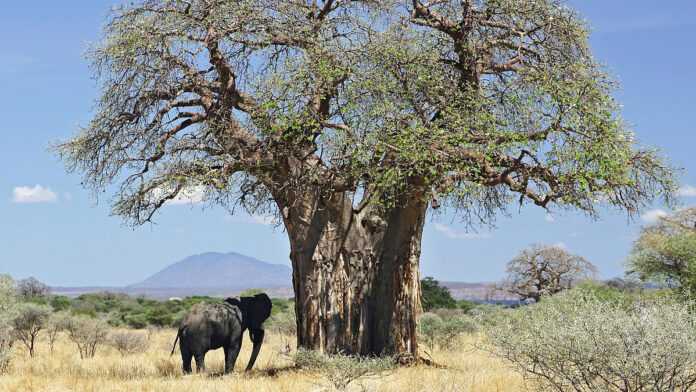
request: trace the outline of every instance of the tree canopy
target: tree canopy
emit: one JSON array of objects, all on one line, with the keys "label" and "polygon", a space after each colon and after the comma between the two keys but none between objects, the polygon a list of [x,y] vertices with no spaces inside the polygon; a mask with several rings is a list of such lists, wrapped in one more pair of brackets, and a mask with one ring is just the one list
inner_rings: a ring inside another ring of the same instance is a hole
[{"label": "tree canopy", "polygon": [[458,209],[464,217],[488,219],[513,198],[545,207],[560,204],[594,214],[599,201],[634,212],[657,194],[669,195],[674,187],[670,170],[651,149],[640,149],[622,119],[612,95],[616,85],[589,53],[586,25],[578,14],[557,0],[417,1],[297,1],[145,0],[112,11],[101,40],[89,52],[102,94],[92,121],[70,140],[57,147],[70,168],[84,173],[86,185],[99,190],[114,182],[121,185],[114,198],[114,211],[136,225],[148,221],[165,202],[193,190],[205,192],[209,201],[266,211],[275,210],[271,199],[306,192],[350,192],[359,204],[392,205],[401,193],[418,186],[421,197]]},{"label": "tree canopy", "polygon": [[423,310],[428,311],[435,309],[441,309],[445,308],[450,309],[457,307],[457,302],[451,295],[450,291],[445,287],[440,285],[438,281],[431,277],[426,277],[421,282],[421,301]]},{"label": "tree canopy", "polygon": [[696,291],[696,207],[681,209],[670,216],[662,217],[658,222],[644,227],[639,238],[634,244],[628,263],[629,273],[637,275],[640,279],[669,285],[684,290],[686,294],[693,295]]},{"label": "tree canopy", "polygon": [[518,295],[522,300],[533,299],[538,302],[545,296],[553,295],[565,290],[582,281],[594,278],[597,271],[595,266],[584,258],[570,253],[562,247],[552,246],[535,245],[524,250],[507,264],[506,277],[502,284],[502,290]]}]

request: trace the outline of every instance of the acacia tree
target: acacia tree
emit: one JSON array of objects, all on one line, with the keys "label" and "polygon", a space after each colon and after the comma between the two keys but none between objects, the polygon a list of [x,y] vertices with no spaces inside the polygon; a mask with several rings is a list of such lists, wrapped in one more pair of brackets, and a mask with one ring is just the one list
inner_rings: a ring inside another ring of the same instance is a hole
[{"label": "acacia tree", "polygon": [[589,54],[586,28],[576,13],[554,0],[422,1],[146,0],[112,12],[102,40],[90,53],[102,91],[92,121],[73,138],[57,147],[70,169],[84,173],[84,185],[100,191],[115,183],[120,185],[114,197],[113,212],[135,225],[147,223],[165,203],[193,192],[203,192],[207,201],[256,213],[274,213],[287,231],[291,249],[299,346],[328,352],[416,354],[416,319],[419,309],[419,259],[423,224],[429,207],[447,206],[471,223],[486,222],[513,200],[548,208],[555,204],[595,214],[597,200],[633,212],[653,197],[673,191],[672,174],[652,151],[637,149],[631,134],[617,116],[617,106],[610,96],[614,85]]},{"label": "acacia tree", "polygon": [[669,284],[685,291],[685,294],[690,295],[696,294],[696,206],[680,210],[669,216],[660,218],[658,222],[644,227],[639,238],[635,243],[628,262],[629,274],[637,275],[641,280]]},{"label": "acacia tree", "polygon": [[597,272],[596,267],[584,258],[570,253],[561,247],[557,246],[549,246],[535,245],[524,250],[507,264],[506,272],[507,276],[499,289],[518,295],[522,300],[531,299],[538,303],[543,296],[553,295],[567,289],[582,281],[594,278]]}]

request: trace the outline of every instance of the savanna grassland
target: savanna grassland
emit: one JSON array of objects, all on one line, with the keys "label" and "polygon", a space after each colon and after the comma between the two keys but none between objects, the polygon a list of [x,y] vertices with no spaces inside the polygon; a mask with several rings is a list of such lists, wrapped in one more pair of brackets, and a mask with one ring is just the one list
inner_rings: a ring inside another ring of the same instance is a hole
[{"label": "savanna grassland", "polygon": [[[146,352],[123,356],[114,347],[100,345],[94,358],[81,360],[74,344],[63,334],[58,337],[52,355],[44,336],[39,344],[34,358],[30,358],[25,348],[18,344],[13,348],[11,366],[7,373],[0,377],[0,390],[9,392],[52,391],[104,392],[113,391],[170,391],[174,392],[215,391],[330,391],[335,389],[322,372],[299,369],[294,366],[294,339],[269,333],[254,370],[248,373],[241,372],[249,357],[251,346],[246,338],[234,374],[222,376],[223,354],[221,350],[210,352],[206,358],[207,372],[202,375],[182,375],[178,350],[173,356],[169,355],[176,332],[172,328],[151,332]],[[435,351],[430,353],[440,367],[422,365],[398,368],[376,375],[363,377],[351,382],[346,390],[357,391],[516,391],[526,390],[523,379],[502,363],[476,348],[479,337],[463,337],[461,347],[455,351]],[[288,342],[291,346],[291,354],[286,353]]]}]

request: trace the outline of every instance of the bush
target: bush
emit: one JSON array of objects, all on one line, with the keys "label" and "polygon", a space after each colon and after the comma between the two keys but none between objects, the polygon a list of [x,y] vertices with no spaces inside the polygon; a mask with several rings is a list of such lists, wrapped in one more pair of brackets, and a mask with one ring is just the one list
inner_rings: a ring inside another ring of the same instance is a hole
[{"label": "bush", "polygon": [[285,337],[290,336],[296,335],[297,327],[295,314],[293,309],[285,310],[285,311],[276,313],[269,318],[268,323],[269,327],[276,333]]},{"label": "bush", "polygon": [[0,274],[0,374],[6,372],[10,364],[11,355],[11,351],[14,341],[15,335],[11,323],[16,313],[17,301],[14,280],[8,275],[4,275]]},{"label": "bush", "polygon": [[48,337],[49,346],[51,354],[53,353],[54,349],[54,345],[58,335],[58,333],[66,329],[69,324],[70,314],[64,311],[60,311],[52,314],[49,320],[46,330]]},{"label": "bush", "polygon": [[665,300],[635,303],[629,306],[599,300],[594,296],[579,292],[571,292],[535,305],[508,312],[506,317],[488,330],[489,349],[500,357],[512,362],[523,375],[536,381],[541,389],[559,391],[687,391],[696,385],[696,320],[687,305]]},{"label": "bush", "polygon": [[438,336],[443,324],[442,318],[436,314],[432,313],[423,313],[418,320],[418,331],[421,339],[431,352],[435,349]]},{"label": "bush", "polygon": [[461,310],[439,309],[432,313],[424,313],[419,320],[419,332],[420,338],[425,344],[431,352],[437,347],[448,350],[457,348],[460,341],[459,339],[463,334],[475,332],[477,327],[474,319],[466,315]]},{"label": "bush", "polygon": [[34,357],[36,339],[40,331],[47,327],[52,310],[49,306],[39,305],[31,303],[24,303],[19,308],[18,313],[12,321],[12,325],[16,336],[26,347],[31,357]]},{"label": "bush", "polygon": [[145,334],[126,331],[120,331],[112,334],[109,340],[110,345],[116,349],[123,356],[139,353],[146,351],[149,345],[148,336]]},{"label": "bush", "polygon": [[361,378],[379,374],[394,368],[395,364],[394,359],[389,357],[375,358],[365,358],[340,354],[328,356],[314,351],[300,349],[295,355],[295,362],[298,367],[315,371],[319,373],[337,390],[345,390],[349,384]]},{"label": "bush", "polygon": [[98,346],[104,342],[108,334],[108,324],[101,320],[88,318],[83,316],[77,316],[66,320],[66,329],[70,338],[76,345],[80,354],[80,359],[90,358],[94,357]]}]

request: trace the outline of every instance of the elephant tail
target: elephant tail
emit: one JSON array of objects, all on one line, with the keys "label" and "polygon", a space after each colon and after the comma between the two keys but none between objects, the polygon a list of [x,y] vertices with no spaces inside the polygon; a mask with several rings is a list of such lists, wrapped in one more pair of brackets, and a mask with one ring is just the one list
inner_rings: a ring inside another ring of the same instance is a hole
[{"label": "elephant tail", "polygon": [[173,345],[170,355],[171,357],[174,353],[176,348],[176,344],[177,342],[180,338],[185,328],[186,327],[181,327],[178,331],[174,342]]}]

